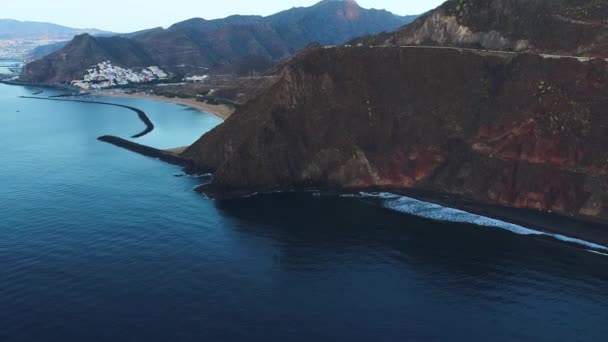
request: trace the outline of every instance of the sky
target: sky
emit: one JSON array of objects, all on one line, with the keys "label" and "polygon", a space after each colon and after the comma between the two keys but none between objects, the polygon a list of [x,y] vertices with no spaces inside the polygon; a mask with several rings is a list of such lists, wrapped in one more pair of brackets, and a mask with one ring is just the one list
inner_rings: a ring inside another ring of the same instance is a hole
[{"label": "sky", "polygon": [[[78,28],[96,28],[123,33],[161,26],[166,27],[183,20],[195,17],[201,17],[207,19],[221,18],[234,14],[246,14],[269,15],[292,7],[309,6],[314,4],[320,0],[173,0],[165,1],[153,0],[16,0],[2,6],[1,17],[20,20],[48,22]],[[362,7],[384,9],[400,15],[413,14],[419,14],[436,7],[445,0],[357,0]]]}]

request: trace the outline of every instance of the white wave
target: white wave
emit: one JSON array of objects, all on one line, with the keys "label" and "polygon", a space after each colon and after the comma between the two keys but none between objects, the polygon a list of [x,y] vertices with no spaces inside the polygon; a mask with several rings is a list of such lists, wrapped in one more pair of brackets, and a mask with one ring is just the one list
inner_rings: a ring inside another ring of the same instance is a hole
[{"label": "white wave", "polygon": [[518,225],[482,216],[461,210],[442,206],[437,204],[422,201],[412,198],[389,193],[361,193],[360,197],[370,197],[383,200],[382,204],[385,208],[437,221],[463,223],[467,223],[485,227],[498,228],[505,229],[519,235],[549,236],[559,240],[584,246],[597,250],[608,251],[608,247],[578,239],[558,234],[553,234],[535,230]]},{"label": "white wave", "polygon": [[608,256],[608,254],[596,251],[597,250],[586,250],[589,252],[600,255],[604,256]]},{"label": "white wave", "polygon": [[211,178],[214,176],[210,173],[194,174],[190,174],[186,173],[185,176],[187,177],[199,179],[200,178]]}]

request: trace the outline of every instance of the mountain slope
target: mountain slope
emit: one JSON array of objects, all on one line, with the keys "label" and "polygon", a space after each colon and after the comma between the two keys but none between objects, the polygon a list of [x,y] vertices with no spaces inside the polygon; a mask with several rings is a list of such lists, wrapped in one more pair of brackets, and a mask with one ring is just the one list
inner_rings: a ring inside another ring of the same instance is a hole
[{"label": "mountain slope", "polygon": [[39,46],[33,49],[28,53],[27,58],[28,61],[32,61],[40,59],[52,53],[62,49],[70,42],[68,41],[61,41],[55,43],[47,44]]},{"label": "mountain slope", "polygon": [[600,55],[608,53],[608,2],[599,0],[449,0],[438,8],[419,18],[413,23],[395,33],[365,38],[358,41],[373,45],[434,45],[479,48],[494,50],[504,50],[577,55]]},{"label": "mountain slope", "polygon": [[277,28],[277,32],[287,41],[297,42],[296,49],[300,49],[312,42],[316,42],[325,45],[342,43],[354,37],[385,31],[392,31],[414,20],[417,16],[398,16],[386,11],[372,9],[366,10],[362,8],[353,0],[325,0],[313,6],[306,8],[296,8],[278,13],[268,18],[271,24]]},{"label": "mountain slope", "polygon": [[25,66],[20,77],[24,81],[35,83],[63,83],[68,80],[81,79],[88,68],[103,61],[112,60],[117,66],[146,67],[154,64],[154,59],[149,56],[144,49],[135,42],[126,38],[112,37],[93,37],[87,34],[83,34],[76,37],[62,49],[43,58],[30,63]]},{"label": "mountain slope", "polygon": [[67,40],[71,39],[76,35],[87,33],[97,35],[112,34],[109,32],[94,29],[77,29],[49,23],[36,22],[20,21],[9,19],[0,19],[0,39],[9,40]]},{"label": "mountain slope", "polygon": [[395,29],[413,20],[415,16],[401,17],[385,11],[363,9],[354,0],[325,0],[311,7],[290,9],[267,17],[255,16],[234,16],[216,20],[206,20],[197,18],[178,23],[163,32],[155,32],[132,37],[149,49],[150,55],[160,56],[160,65],[167,66],[181,64],[212,67],[235,63],[252,56],[259,56],[271,59],[285,58],[314,41],[323,44],[336,44],[344,42],[357,36]]},{"label": "mountain slope", "polygon": [[[387,30],[393,30],[411,21],[414,17],[400,17],[385,11],[363,9],[351,0],[325,0],[314,6],[306,8],[295,8],[266,17],[254,16],[234,16],[217,20],[193,19],[176,24],[165,30],[155,29],[121,37],[129,39],[157,64],[168,71],[179,67],[220,69],[226,71],[230,65],[250,65],[254,70],[261,71],[268,66],[269,61],[286,58],[315,40],[324,44],[340,44],[359,35],[375,33]],[[40,69],[28,68],[31,72],[22,74],[22,80],[49,83],[57,82],[65,83],[70,81],[73,73],[52,72],[57,76],[50,79],[44,75],[35,73]],[[62,70],[67,68],[56,59],[54,63],[46,61],[40,62]],[[64,50],[58,52],[62,55],[74,54],[85,55],[86,51]],[[245,62],[253,60],[261,61],[256,66]],[[111,60],[117,65],[118,61]],[[118,37],[112,39],[122,39]]]}]

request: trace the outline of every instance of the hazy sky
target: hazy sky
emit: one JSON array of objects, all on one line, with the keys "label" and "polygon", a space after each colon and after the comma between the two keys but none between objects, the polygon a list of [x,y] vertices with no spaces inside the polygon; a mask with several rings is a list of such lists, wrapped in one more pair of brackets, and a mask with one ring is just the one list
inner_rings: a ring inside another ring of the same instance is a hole
[{"label": "hazy sky", "polygon": [[[152,0],[16,0],[2,6],[1,17],[22,20],[50,22],[80,28],[96,28],[120,32],[128,32],[160,26],[168,26],[176,22],[194,17],[202,17],[208,19],[220,18],[233,14],[254,14],[267,15],[296,6],[310,6],[320,0],[172,0],[166,1]],[[385,9],[398,14],[418,14],[438,6],[445,0],[357,0],[362,7],[369,8]]]}]

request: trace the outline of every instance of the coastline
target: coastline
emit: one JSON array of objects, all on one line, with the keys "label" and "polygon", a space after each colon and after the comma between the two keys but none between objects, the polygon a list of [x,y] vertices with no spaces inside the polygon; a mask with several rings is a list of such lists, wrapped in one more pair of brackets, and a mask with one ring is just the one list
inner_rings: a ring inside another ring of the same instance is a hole
[{"label": "coastline", "polygon": [[24,82],[16,80],[15,81],[5,80],[0,80],[0,84],[3,84],[12,86],[31,87],[35,88],[55,90],[68,91],[73,91],[76,89],[74,88],[69,86],[63,85],[53,85],[49,84],[39,83]]},{"label": "coastline", "polygon": [[185,168],[191,167],[191,162],[186,159],[179,156],[179,154],[174,153],[164,150],[162,150],[145,145],[140,144],[118,137],[109,135],[105,135],[98,138],[99,141],[105,142],[141,155],[157,159],[170,164],[181,166]]},{"label": "coastline", "polygon": [[[214,105],[198,101],[192,98],[173,98],[162,96],[139,93],[130,94],[109,90],[104,90],[85,94],[96,97],[119,98],[126,98],[157,101],[177,104],[185,106],[209,113],[224,121],[231,116],[235,109],[226,105]],[[131,137],[133,138],[139,138],[149,133],[154,129],[154,125],[144,112],[138,108],[117,104],[104,102],[72,99],[66,99],[53,97],[21,96],[24,98],[43,100],[66,101],[89,103],[122,107],[133,111],[137,113],[141,121],[146,125],[146,129],[140,133]],[[76,89],[67,86],[38,84],[13,81],[12,82],[0,80],[0,84],[58,90],[67,91],[76,91]],[[175,156],[178,156],[190,146],[190,145],[171,148],[163,151]],[[138,153],[138,149],[126,148]],[[78,94],[74,93],[68,96],[78,96]],[[112,144],[125,148],[120,144]],[[32,95],[37,95],[40,93],[35,93]]]},{"label": "coastline", "polygon": [[422,201],[439,205],[446,208],[451,208],[516,225],[545,233],[561,235],[569,238],[576,239],[608,247],[608,232],[605,221],[589,217],[577,216],[567,216],[555,213],[531,209],[510,207],[476,202],[454,196],[435,194],[425,191],[411,189],[409,190],[392,191],[393,194],[407,197]]},{"label": "coastline", "polygon": [[[511,208],[494,205],[478,203],[452,196],[440,195],[418,190],[402,190],[393,189],[392,193],[440,205],[447,208],[453,208],[466,211],[473,214],[495,219],[548,233],[556,234],[600,244],[608,247],[608,231],[606,231],[606,222],[582,217],[568,217],[557,214],[517,208]],[[119,97],[161,101],[184,105],[208,112],[223,120],[229,117],[233,110],[226,105],[211,105],[191,99],[172,98],[142,94],[131,94],[107,92],[94,92],[92,96],[105,97]],[[180,159],[179,163],[173,162],[170,158],[177,158],[187,147],[178,147],[164,150],[144,149],[148,146],[139,145],[135,146],[126,146],[122,143],[116,143],[117,138],[111,137],[112,142],[100,139],[120,147],[125,148],[137,153],[153,157],[174,164],[180,164],[184,161]],[[140,114],[140,118],[147,126],[147,130],[133,137],[144,135],[153,129],[153,125],[141,117],[140,111],[135,108],[108,103],[97,103],[99,104],[114,105],[130,109]],[[27,98],[60,101],[71,101],[93,103],[97,102],[75,100],[38,98],[33,97],[24,97]],[[222,112],[222,107],[230,113]],[[380,191],[383,189],[369,189]],[[236,194],[236,198],[243,194]],[[218,198],[225,197],[219,194]],[[167,157],[172,161],[166,161]]]},{"label": "coastline", "polygon": [[[601,246],[601,249],[608,248],[608,233],[606,222],[598,219],[576,216],[572,217],[530,209],[506,207],[476,202],[454,196],[439,194],[417,189],[398,189],[364,188],[358,190],[333,188],[313,187],[294,187],[281,190],[255,191],[235,191],[227,193],[219,191],[211,184],[204,184],[197,187],[196,191],[218,200],[228,200],[236,198],[248,197],[259,194],[264,194],[310,192],[316,192],[340,196],[357,197],[363,193],[372,194],[378,194],[389,193],[396,196],[401,196],[428,203],[438,205],[444,208],[460,210],[475,215],[504,222],[542,233],[533,237],[552,241],[581,248],[580,244],[571,240],[579,240],[586,243]],[[400,211],[393,208],[381,207],[388,211],[411,215],[415,214]],[[567,239],[561,239],[557,236],[565,237]],[[210,170],[200,170],[206,172]]]},{"label": "coastline", "polygon": [[181,146],[183,147],[178,147],[167,149],[164,151],[171,153],[178,155],[179,155],[185,151],[189,146]]},{"label": "coastline", "polygon": [[234,109],[226,105],[214,105],[198,101],[192,98],[172,98],[163,96],[140,93],[129,94],[122,92],[109,91],[100,91],[92,93],[93,96],[102,97],[128,98],[135,99],[152,100],[156,101],[173,103],[186,106],[192,108],[202,111],[208,112],[225,121],[234,113]]}]

